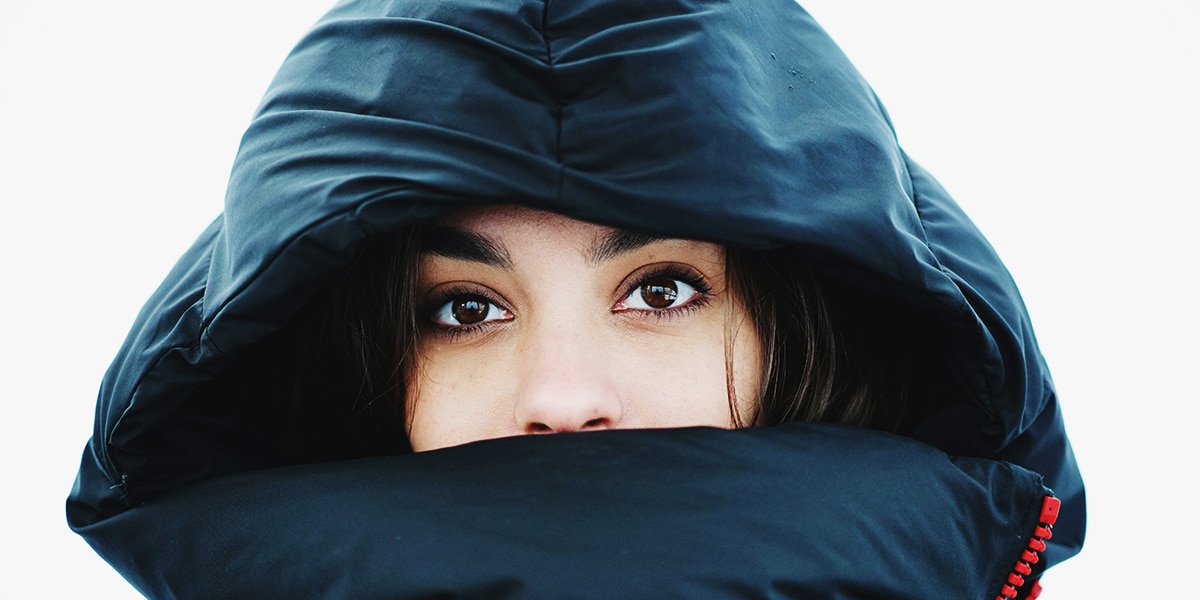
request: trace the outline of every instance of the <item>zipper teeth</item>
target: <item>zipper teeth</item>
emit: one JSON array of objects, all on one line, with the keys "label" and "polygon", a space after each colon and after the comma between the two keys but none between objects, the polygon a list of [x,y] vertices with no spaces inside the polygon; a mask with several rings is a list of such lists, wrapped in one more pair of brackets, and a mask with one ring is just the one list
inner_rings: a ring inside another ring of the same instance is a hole
[{"label": "zipper teeth", "polygon": [[[1057,521],[1061,501],[1054,497],[1048,495],[1044,497],[1038,525],[1029,541],[1001,589],[995,600],[1011,600],[1017,598],[1020,588],[1024,586],[1026,582],[1025,578],[1032,573],[1032,566],[1039,562],[1041,553],[1046,549],[1046,541],[1052,537],[1053,524]],[[1034,581],[1026,600],[1032,600],[1038,597],[1042,591],[1038,581]]]}]

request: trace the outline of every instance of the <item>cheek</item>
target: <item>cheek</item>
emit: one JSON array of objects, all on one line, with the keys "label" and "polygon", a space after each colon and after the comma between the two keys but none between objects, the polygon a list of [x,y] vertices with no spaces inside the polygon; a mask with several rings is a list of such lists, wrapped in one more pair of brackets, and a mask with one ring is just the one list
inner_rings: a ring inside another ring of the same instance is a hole
[{"label": "cheek", "polygon": [[634,339],[612,354],[623,356],[620,384],[629,412],[639,427],[665,427],[710,426],[727,428],[732,426],[725,374],[726,368],[724,333],[720,323],[705,322],[676,336]]},{"label": "cheek", "polygon": [[[623,381],[623,388],[629,396],[631,409],[644,417],[641,427],[673,427],[702,425],[722,427],[752,424],[760,402],[764,353],[762,343],[748,312],[738,307],[732,325],[727,327],[724,316],[719,307],[674,337],[652,341],[646,338],[626,346],[627,372],[631,375]],[[732,419],[731,410],[737,413],[737,422]],[[730,397],[729,383],[733,386],[733,398]],[[727,344],[732,354],[727,356]]]},{"label": "cheek", "polygon": [[435,350],[421,353],[406,378],[406,419],[410,443],[415,451],[430,450],[497,436],[491,431],[498,420],[495,390],[506,384],[506,373],[512,373],[494,360],[483,360],[477,355]]}]

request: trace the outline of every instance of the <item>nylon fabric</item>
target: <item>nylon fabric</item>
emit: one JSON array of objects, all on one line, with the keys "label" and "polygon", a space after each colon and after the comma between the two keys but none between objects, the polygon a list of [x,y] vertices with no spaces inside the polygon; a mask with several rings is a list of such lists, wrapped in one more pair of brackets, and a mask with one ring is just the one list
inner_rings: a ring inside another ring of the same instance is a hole
[{"label": "nylon fabric", "polygon": [[[1062,499],[1062,516],[1039,570],[1079,552],[1085,531],[1085,495],[1050,376],[1016,284],[987,240],[934,178],[900,149],[889,117],[872,90],[809,14],[789,0],[349,1],[340,2],[300,40],[275,77],[244,136],[232,168],[224,211],[187,251],[142,309],[100,386],[95,425],[67,504],[68,523],[131,582],[151,597],[612,597],[620,592],[659,597],[993,597],[1028,537],[1044,492]],[[513,203],[645,233],[706,240],[751,249],[782,248],[808,258],[824,276],[919,315],[940,368],[904,438],[829,425],[795,425],[739,432],[699,430],[625,432],[547,440],[499,440],[423,455],[404,455],[380,423],[349,415],[315,416],[298,435],[275,416],[287,410],[280,382],[246,368],[247,357],[301,347],[293,328],[365,240],[467,206]]]}]

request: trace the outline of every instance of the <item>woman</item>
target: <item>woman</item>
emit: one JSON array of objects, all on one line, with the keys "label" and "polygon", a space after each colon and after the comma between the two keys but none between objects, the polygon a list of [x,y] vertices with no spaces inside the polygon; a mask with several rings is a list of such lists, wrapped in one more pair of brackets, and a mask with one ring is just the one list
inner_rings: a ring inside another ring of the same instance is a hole
[{"label": "woman", "polygon": [[[96,426],[68,505],[69,523],[141,591],[152,597],[1011,597],[1035,595],[1041,570],[1078,552],[1083,536],[1083,491],[1047,372],[1016,288],[990,246],[932,178],[904,155],[875,96],[810,17],[791,2],[351,3],[336,5],[287,58],[245,136],[233,169],[225,212],[195,244],[148,303],[102,384]],[[583,430],[581,435],[519,435]]]},{"label": "woman", "polygon": [[[508,435],[622,428],[773,425],[793,421],[833,421],[897,431],[911,385],[931,379],[915,358],[930,353],[918,345],[917,316],[828,285],[819,286],[813,273],[794,252],[752,252],[694,240],[663,238],[591,224],[514,204],[460,209],[426,227],[412,228],[366,244],[326,301],[314,303],[315,318],[326,317],[326,339],[301,344],[324,349],[300,368],[302,386],[288,395],[302,398],[304,389],[325,389],[292,415],[309,413],[317,406],[369,406],[377,402],[396,410],[406,426],[402,436],[416,452]],[[291,326],[302,331],[316,330],[312,318],[298,320]]]}]

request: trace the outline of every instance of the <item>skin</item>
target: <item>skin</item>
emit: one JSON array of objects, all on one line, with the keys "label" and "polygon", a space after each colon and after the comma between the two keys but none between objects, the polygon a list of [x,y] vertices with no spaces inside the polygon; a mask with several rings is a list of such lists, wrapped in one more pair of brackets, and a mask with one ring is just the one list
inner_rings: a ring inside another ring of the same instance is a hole
[{"label": "skin", "polygon": [[[648,238],[523,207],[503,206],[465,209],[440,220],[420,256],[417,296],[419,316],[424,322],[407,391],[408,434],[414,450],[423,451],[497,437],[619,428],[732,427],[734,410],[746,418],[758,393],[762,348],[743,305],[725,289],[725,253],[720,245],[690,240]],[[726,335],[730,335],[735,399],[729,398],[726,375]]]}]

